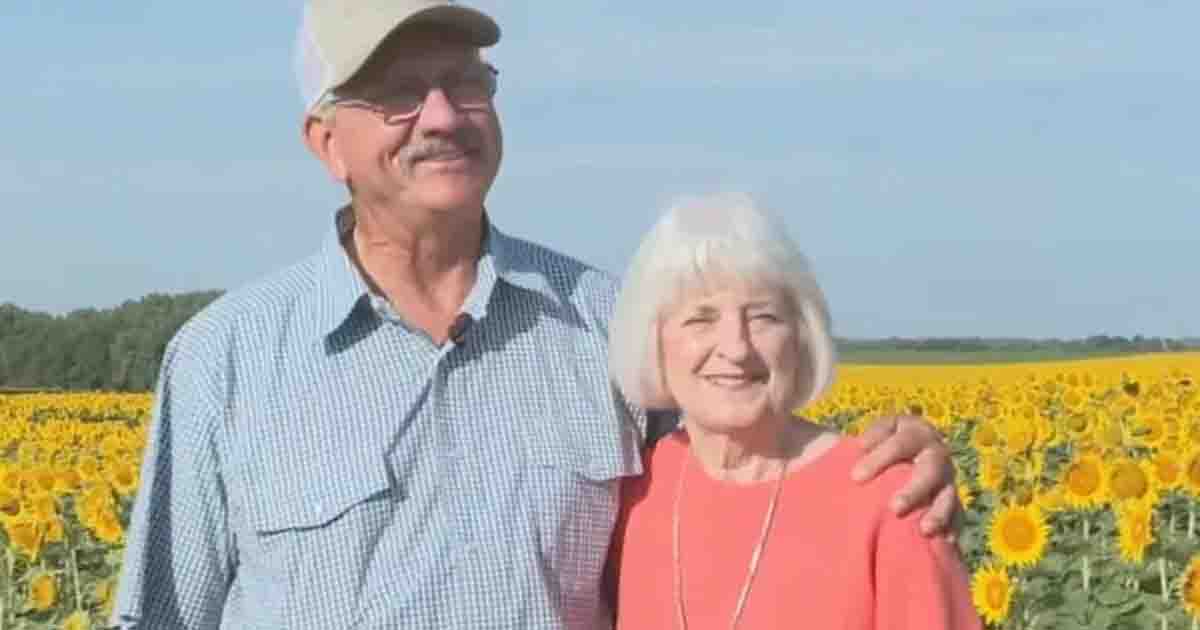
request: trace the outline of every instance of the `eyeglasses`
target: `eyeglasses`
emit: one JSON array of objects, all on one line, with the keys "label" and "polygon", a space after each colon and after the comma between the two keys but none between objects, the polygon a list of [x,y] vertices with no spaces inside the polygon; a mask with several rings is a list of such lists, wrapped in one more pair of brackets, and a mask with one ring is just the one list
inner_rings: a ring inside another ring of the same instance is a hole
[{"label": "eyeglasses", "polygon": [[467,110],[483,110],[488,109],[497,90],[498,69],[489,64],[481,64],[462,71],[443,76],[433,83],[418,77],[408,77],[388,81],[376,90],[356,96],[333,96],[333,104],[365,109],[379,113],[389,124],[415,119],[421,112],[431,89],[438,87],[455,108]]}]

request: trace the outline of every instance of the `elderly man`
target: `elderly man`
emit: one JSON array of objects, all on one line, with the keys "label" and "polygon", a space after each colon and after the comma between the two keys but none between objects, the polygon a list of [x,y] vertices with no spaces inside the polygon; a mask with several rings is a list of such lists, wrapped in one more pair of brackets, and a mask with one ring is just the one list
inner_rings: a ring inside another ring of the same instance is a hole
[{"label": "elderly man", "polygon": [[[493,99],[498,74],[479,54],[499,39],[498,26],[485,14],[441,0],[313,0],[307,8],[300,42],[303,80],[310,95],[303,128],[306,145],[349,192],[350,204],[338,211],[325,246],[309,259],[219,300],[183,327],[167,349],[113,620],[117,626],[158,630],[180,628],[597,628],[611,623],[599,584],[618,506],[618,479],[642,473],[641,452],[655,427],[616,396],[606,372],[607,323],[616,291],[609,276],[543,247],[505,235],[494,226],[483,203],[501,162],[501,133]],[[947,452],[927,423],[908,419],[878,424],[871,442],[879,445],[860,463],[868,476],[897,460],[919,462],[907,493],[908,503],[929,504],[932,532],[942,532],[956,509]]]}]

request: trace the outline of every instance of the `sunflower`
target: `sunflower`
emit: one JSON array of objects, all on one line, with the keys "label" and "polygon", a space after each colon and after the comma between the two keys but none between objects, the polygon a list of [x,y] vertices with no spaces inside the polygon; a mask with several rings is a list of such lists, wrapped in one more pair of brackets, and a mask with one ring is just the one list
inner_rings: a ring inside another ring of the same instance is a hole
[{"label": "sunflower", "polygon": [[974,501],[974,495],[971,489],[967,483],[961,480],[956,482],[956,489],[958,498],[961,505],[964,510],[968,509]]},{"label": "sunflower", "polygon": [[989,564],[978,569],[973,576],[971,587],[973,603],[983,618],[990,624],[1001,624],[1008,616],[1013,596],[1014,588],[1011,580],[1005,568]]},{"label": "sunflower", "polygon": [[1066,436],[1070,441],[1078,443],[1086,441],[1090,436],[1092,425],[1088,415],[1084,413],[1068,411],[1059,421],[1065,431]]},{"label": "sunflower", "polygon": [[123,462],[112,467],[109,471],[109,481],[112,486],[120,495],[125,496],[133,494],[136,490],[139,482],[138,470],[136,466],[127,462]]},{"label": "sunflower", "polygon": [[101,611],[105,617],[110,617],[115,600],[117,588],[117,578],[109,578],[95,584],[93,588],[93,597],[99,603]]},{"label": "sunflower", "polygon": [[1076,457],[1065,469],[1062,480],[1063,498],[1068,505],[1077,509],[1088,509],[1097,507],[1103,504],[1106,497],[1107,490],[1105,486],[1106,475],[1102,460],[1094,454],[1083,454]]},{"label": "sunflower", "polygon": [[1192,447],[1183,460],[1183,472],[1182,485],[1185,490],[1194,497],[1200,499],[1200,447]]},{"label": "sunflower", "polygon": [[1067,382],[1068,386],[1063,392],[1061,396],[1062,403],[1068,408],[1072,409],[1076,409],[1082,406],[1085,400],[1085,394],[1080,390],[1077,377],[1073,382],[1069,380]]},{"label": "sunflower", "polygon": [[1048,489],[1037,492],[1034,500],[1036,505],[1045,513],[1052,513],[1060,511],[1067,507],[1067,503],[1065,498],[1066,494],[1062,485],[1054,485]]},{"label": "sunflower", "polygon": [[1171,425],[1161,413],[1155,413],[1136,416],[1134,424],[1134,437],[1141,445],[1151,448],[1156,448],[1161,446],[1172,432]]},{"label": "sunflower", "polygon": [[1115,450],[1124,447],[1126,443],[1125,433],[1120,420],[1113,418],[1108,418],[1099,422],[1096,428],[1095,436],[1100,446],[1106,450]]},{"label": "sunflower", "polygon": [[5,488],[0,487],[0,512],[11,517],[20,514],[22,509],[20,493],[15,493]]},{"label": "sunflower", "polygon": [[1023,457],[1015,458],[1009,460],[1009,468],[1011,477],[1017,481],[1036,484],[1041,478],[1045,465],[1045,456],[1043,452],[1038,451],[1034,451]]},{"label": "sunflower", "polygon": [[102,474],[100,463],[95,457],[88,455],[84,455],[79,458],[75,469],[79,477],[85,481],[96,481],[100,479]]},{"label": "sunflower", "polygon": [[65,527],[61,518],[55,516],[44,522],[45,532],[44,536],[45,542],[52,543],[59,543],[65,541]]},{"label": "sunflower", "polygon": [[1159,450],[1151,459],[1151,467],[1157,484],[1163,491],[1179,488],[1183,482],[1183,459],[1177,449],[1164,449]]},{"label": "sunflower", "polygon": [[56,479],[55,471],[44,467],[40,467],[28,473],[30,482],[29,489],[29,494],[36,496],[43,496],[51,494],[54,488]]},{"label": "sunflower", "polygon": [[976,425],[971,437],[971,445],[974,450],[981,454],[991,452],[1000,446],[1000,437],[992,426],[984,423],[980,423]]},{"label": "sunflower", "polygon": [[88,630],[90,627],[90,620],[86,612],[80,610],[76,610],[63,621],[62,630]]},{"label": "sunflower", "polygon": [[995,453],[981,454],[978,470],[978,483],[981,489],[997,493],[1003,485],[1007,474],[1007,461],[1005,457]]},{"label": "sunflower", "polygon": [[73,493],[79,487],[81,480],[79,473],[73,469],[60,469],[57,472],[54,488],[54,493],[58,496],[62,496]]},{"label": "sunflower", "polygon": [[29,588],[29,607],[41,613],[53,607],[58,598],[58,584],[55,576],[48,573],[40,573],[31,580]]},{"label": "sunflower", "polygon": [[58,515],[58,504],[53,495],[47,494],[39,494],[28,499],[27,511],[36,519],[43,522],[47,521]]},{"label": "sunflower", "polygon": [[120,543],[123,539],[124,535],[124,530],[115,513],[110,509],[103,509],[94,515],[94,519],[90,524],[93,534],[101,541],[113,545]]},{"label": "sunflower", "polygon": [[1044,555],[1049,536],[1049,529],[1043,514],[1037,506],[1032,503],[1026,506],[1016,505],[1008,505],[997,510],[993,517],[989,532],[989,547],[1004,565],[1030,566],[1038,562]]},{"label": "sunflower", "polygon": [[31,519],[22,517],[5,521],[4,525],[9,541],[9,545],[27,556],[30,561],[37,561],[45,539],[39,523]]},{"label": "sunflower", "polygon": [[1108,467],[1106,475],[1111,498],[1114,504],[1137,503],[1152,506],[1158,502],[1160,490],[1155,482],[1155,476],[1150,466],[1146,462],[1126,457],[1117,460]]},{"label": "sunflower", "polygon": [[1200,553],[1192,557],[1183,574],[1180,584],[1180,598],[1184,609],[1190,613],[1194,619],[1200,619]]},{"label": "sunflower", "polygon": [[1038,429],[1034,415],[1016,415],[1008,417],[1003,424],[1004,440],[1004,451],[1010,456],[1018,456],[1023,454],[1033,446],[1038,436]]},{"label": "sunflower", "polygon": [[1120,556],[1128,563],[1138,565],[1144,561],[1146,550],[1155,538],[1152,527],[1153,510],[1150,506],[1135,504],[1118,511],[1118,544]]}]

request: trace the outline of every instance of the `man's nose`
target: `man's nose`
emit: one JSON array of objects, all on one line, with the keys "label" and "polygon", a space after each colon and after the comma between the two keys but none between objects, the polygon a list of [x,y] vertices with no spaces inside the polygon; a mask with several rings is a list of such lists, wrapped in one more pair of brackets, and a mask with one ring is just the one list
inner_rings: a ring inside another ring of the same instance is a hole
[{"label": "man's nose", "polygon": [[445,133],[453,131],[462,124],[462,114],[450,99],[441,87],[434,86],[430,88],[426,95],[418,121],[418,128],[426,133]]}]

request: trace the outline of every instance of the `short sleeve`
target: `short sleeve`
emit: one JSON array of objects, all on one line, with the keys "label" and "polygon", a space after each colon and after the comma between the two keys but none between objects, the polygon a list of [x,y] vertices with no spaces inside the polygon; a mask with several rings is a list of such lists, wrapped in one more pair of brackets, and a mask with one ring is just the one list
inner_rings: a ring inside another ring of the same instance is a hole
[{"label": "short sleeve", "polygon": [[979,630],[982,625],[971,599],[968,573],[957,548],[942,537],[928,538],[920,533],[918,526],[922,511],[918,510],[901,518],[888,515],[881,527],[876,553],[875,570],[876,611],[874,616],[876,630]]},{"label": "short sleeve", "polygon": [[118,628],[153,628],[157,630],[217,628],[234,571],[234,554],[226,519],[226,503],[215,436],[223,416],[223,407],[213,387],[213,364],[182,344],[178,335],[167,348],[159,376],[153,418],[141,471],[141,484],[133,507],[112,624]]}]

